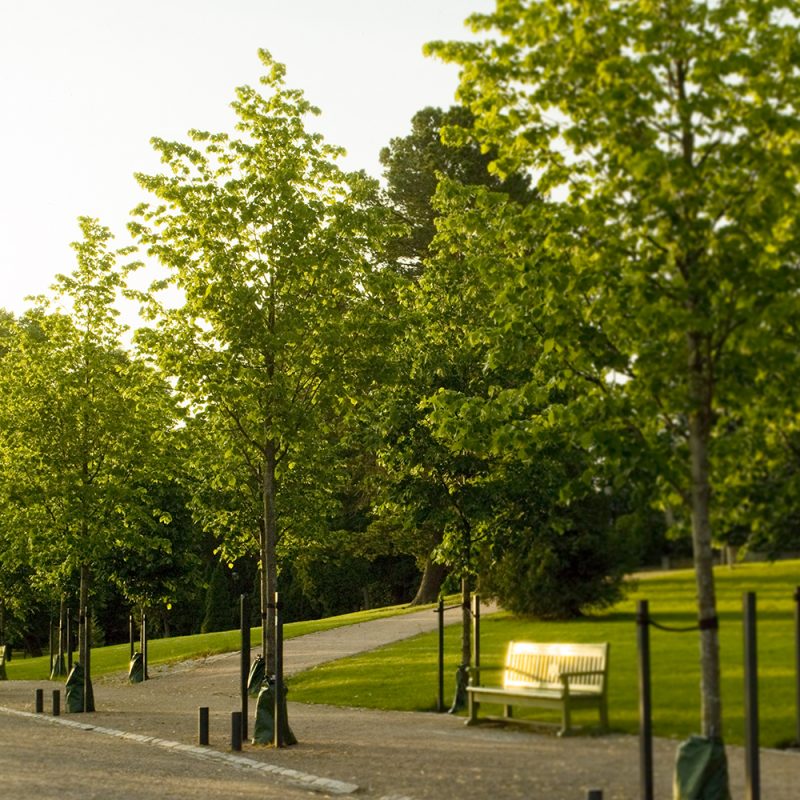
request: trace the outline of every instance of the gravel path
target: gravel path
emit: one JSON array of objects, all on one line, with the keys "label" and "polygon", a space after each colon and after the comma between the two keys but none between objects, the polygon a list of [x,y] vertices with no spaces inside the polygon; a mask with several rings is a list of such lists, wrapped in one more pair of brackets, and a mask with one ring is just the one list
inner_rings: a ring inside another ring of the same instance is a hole
[{"label": "gravel path", "polygon": [[[308,796],[309,789],[324,795],[352,795],[377,800],[514,800],[518,799],[585,800],[589,788],[601,789],[605,800],[633,800],[639,796],[638,739],[620,735],[560,739],[525,728],[493,726],[464,727],[462,718],[426,713],[389,712],[289,703],[289,721],[300,744],[279,750],[246,744],[240,757],[230,755],[230,712],[239,708],[238,682],[239,654],[233,653],[167,668],[151,669],[152,680],[133,686],[117,676],[95,682],[96,714],[70,715],[54,720],[47,715],[19,714],[32,711],[34,688],[46,688],[46,709],[53,683],[20,681],[0,683],[0,763],[9,797],[37,797],[90,798],[250,798],[255,785],[263,798]],[[288,640],[284,645],[288,673],[435,628],[437,615],[426,611]],[[800,783],[800,753],[762,751],[762,796],[767,800],[796,800]],[[676,741],[655,740],[656,798],[671,798],[671,780]],[[81,759],[60,759],[58,773],[81,793],[52,792],[44,791],[52,748],[68,748]],[[728,748],[734,798],[744,798],[744,758],[741,748]],[[196,748],[198,706],[210,707],[211,748]],[[89,763],[95,756],[99,763],[86,774],[64,765]],[[149,778],[154,769],[161,778]]]}]

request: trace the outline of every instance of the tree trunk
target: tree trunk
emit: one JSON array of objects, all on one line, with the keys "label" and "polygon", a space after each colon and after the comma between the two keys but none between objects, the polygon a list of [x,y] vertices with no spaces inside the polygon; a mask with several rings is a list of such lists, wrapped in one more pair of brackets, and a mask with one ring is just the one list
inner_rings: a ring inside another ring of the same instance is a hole
[{"label": "tree trunk", "polygon": [[424,604],[437,602],[442,585],[449,571],[447,565],[435,562],[430,554],[426,560],[423,572],[418,589],[410,605],[414,606]]},{"label": "tree trunk", "polygon": [[722,738],[722,716],[720,662],[712,552],[712,535],[710,519],[711,490],[710,485],[709,447],[713,422],[712,408],[713,382],[709,361],[705,353],[705,339],[700,333],[690,333],[689,338],[689,369],[691,413],[689,419],[689,436],[691,467],[691,489],[690,493],[693,549],[697,592],[698,614],[701,627],[700,638],[702,734],[710,738]]},{"label": "tree trunk", "polygon": [[[277,571],[276,556],[277,526],[275,505],[276,493],[275,477],[276,465],[276,443],[272,429],[273,420],[269,411],[264,420],[265,441],[262,486],[263,517],[261,563],[262,651],[266,675],[275,675],[275,614],[274,601],[277,588]],[[270,334],[274,335],[276,330],[277,290],[274,272],[270,278],[270,292],[267,323]],[[267,374],[270,385],[273,385],[275,370],[275,352],[269,352],[266,357]]]},{"label": "tree trunk", "polygon": [[267,675],[275,674],[275,619],[274,596],[277,589],[277,570],[276,557],[277,525],[275,509],[275,486],[276,450],[274,440],[268,440],[265,450],[263,485],[263,529],[261,563],[262,637],[262,653]]},{"label": "tree trunk", "polygon": [[461,585],[462,591],[462,633],[461,666],[469,666],[471,661],[471,600],[469,578],[465,575],[462,579]]},{"label": "tree trunk", "polygon": [[78,631],[78,649],[80,661],[83,664],[85,660],[85,648],[88,644],[85,640],[85,636],[84,613],[88,609],[91,575],[89,565],[84,563],[80,568],[79,610],[78,617],[79,622]]}]

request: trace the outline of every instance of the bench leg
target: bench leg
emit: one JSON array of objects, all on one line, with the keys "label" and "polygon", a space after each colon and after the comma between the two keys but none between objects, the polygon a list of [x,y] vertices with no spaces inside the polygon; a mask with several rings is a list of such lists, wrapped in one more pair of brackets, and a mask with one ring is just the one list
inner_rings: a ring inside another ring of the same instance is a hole
[{"label": "bench leg", "polygon": [[600,724],[602,732],[607,732],[609,728],[608,710],[607,701],[604,697],[599,705]]},{"label": "bench leg", "polygon": [[474,697],[473,693],[468,692],[468,718],[465,724],[468,725],[474,725],[478,723],[478,713],[480,704]]},{"label": "bench leg", "polygon": [[510,705],[504,705],[504,717],[509,719],[513,719],[512,706]]},{"label": "bench leg", "polygon": [[571,712],[569,702],[565,699],[562,709],[562,727],[558,732],[557,736],[568,736],[572,734],[571,723]]}]

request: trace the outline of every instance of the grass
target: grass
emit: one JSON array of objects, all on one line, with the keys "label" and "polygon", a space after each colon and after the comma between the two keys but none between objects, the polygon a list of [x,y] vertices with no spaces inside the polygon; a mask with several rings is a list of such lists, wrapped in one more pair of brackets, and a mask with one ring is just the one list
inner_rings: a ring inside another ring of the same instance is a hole
[{"label": "grass", "polygon": [[[150,640],[148,644],[148,658],[150,666],[175,662],[238,650],[241,646],[240,631],[236,630]],[[322,619],[290,623],[284,626],[284,638],[288,639],[306,634],[417,611],[424,607],[411,607],[402,605],[363,611]],[[92,649],[91,660],[91,671],[94,678],[128,670],[130,646],[126,643]],[[49,656],[26,659],[14,658],[6,665],[8,679],[13,680],[40,680],[49,678]],[[261,627],[251,629],[251,644],[255,648],[261,644]]]},{"label": "grass", "polygon": [[[793,592],[800,583],[800,561],[770,564],[747,564],[717,569],[716,578],[721,647],[724,737],[728,743],[744,743],[742,597],[745,590],[757,592],[760,735],[762,747],[783,746],[796,736]],[[694,574],[690,570],[651,575],[634,586],[625,600],[606,612],[571,622],[542,622],[515,618],[505,612],[483,618],[481,628],[482,684],[499,685],[506,646],[509,639],[564,642],[605,641],[611,642],[609,699],[612,728],[630,734],[638,732],[638,684],[635,609],[637,600],[648,599],[651,616],[661,623],[683,628],[693,625],[696,619]],[[437,646],[435,634],[425,634],[377,650],[321,666],[292,678],[291,697],[297,701],[403,710],[434,710],[437,690]],[[700,682],[698,632],[670,633],[650,627],[654,735],[682,738],[699,731]],[[451,700],[459,649],[459,626],[449,626],[445,635],[446,701]],[[586,724],[596,725],[596,712],[587,712]],[[557,721],[540,712],[532,712],[538,720]]]},{"label": "grass", "polygon": [[[724,738],[729,743],[744,743],[742,597],[744,591],[757,592],[760,732],[762,746],[782,746],[796,736],[793,591],[800,583],[800,561],[742,565],[734,569],[720,568],[716,571],[723,682]],[[638,729],[638,689],[635,612],[637,599],[649,599],[651,615],[659,622],[679,627],[693,625],[696,617],[694,577],[691,570],[653,574],[635,585],[623,602],[603,613],[571,622],[541,622],[516,618],[505,612],[483,618],[481,636],[482,684],[499,684],[506,645],[510,639],[542,641],[611,641],[609,701],[613,729],[634,734]],[[399,710],[434,710],[437,682],[437,634],[424,634],[374,651],[321,666],[291,678],[291,698],[298,701]],[[654,734],[682,738],[699,730],[699,653],[697,632],[678,634],[650,628]],[[240,649],[239,631],[233,631],[151,640],[148,651],[151,666]],[[287,624],[285,638],[418,610],[402,605],[323,619]],[[94,677],[127,671],[130,646],[122,644],[92,650],[92,670]],[[46,658],[13,660],[6,665],[9,680],[47,679],[50,659]],[[451,699],[459,649],[460,627],[454,624],[445,630],[446,700]],[[251,631],[253,646],[260,644],[260,628]],[[555,722],[555,717],[535,711],[536,718]],[[595,725],[594,713],[584,721]]]}]

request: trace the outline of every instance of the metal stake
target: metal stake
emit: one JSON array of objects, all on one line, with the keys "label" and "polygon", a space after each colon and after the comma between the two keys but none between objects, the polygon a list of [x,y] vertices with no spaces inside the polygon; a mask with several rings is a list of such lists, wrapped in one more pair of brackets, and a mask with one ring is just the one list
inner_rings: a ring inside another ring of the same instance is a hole
[{"label": "metal stake", "polygon": [[79,608],[78,615],[78,662],[81,664],[85,664],[85,647],[86,643],[85,632],[85,614],[83,608]]},{"label": "metal stake", "polygon": [[43,713],[43,689],[35,689],[35,713]]},{"label": "metal stake", "polygon": [[438,621],[438,683],[437,710],[440,714],[445,711],[444,694],[444,600],[440,597],[437,609]]},{"label": "metal stake", "polygon": [[84,693],[83,697],[85,713],[93,711],[90,703],[91,681],[91,643],[90,639],[91,633],[91,623],[89,609],[87,605],[84,610]]},{"label": "metal stake", "polygon": [[651,703],[650,660],[649,624],[649,608],[647,600],[640,600],[637,605],[637,641],[639,657],[639,679],[640,755],[640,784],[642,800],[654,800]]},{"label": "metal stake", "polygon": [[473,640],[474,662],[474,670],[472,673],[470,682],[476,686],[480,686],[480,598],[478,594],[473,595]]},{"label": "metal stake", "polygon": [[60,690],[53,690],[52,695],[52,716],[60,716]]},{"label": "metal stake", "polygon": [[758,691],[757,680],[756,598],[755,592],[745,592],[743,598],[744,653],[745,697],[745,792],[746,800],[760,800],[759,737]]},{"label": "metal stake", "polygon": [[275,691],[274,706],[274,746],[280,749],[283,745],[283,732],[284,718],[283,711],[285,707],[283,700],[283,629],[281,605],[279,601],[279,595],[276,591],[274,595],[275,617],[275,682],[274,687]]},{"label": "metal stake", "polygon": [[149,680],[148,669],[148,648],[147,625],[147,618],[144,612],[142,614],[141,632],[142,642],[141,649],[143,660],[143,680]]},{"label": "metal stake", "polygon": [[56,663],[58,667],[58,673],[59,675],[63,674],[64,666],[64,640],[65,636],[64,631],[64,598],[63,594],[59,611],[58,642],[58,658]]},{"label": "metal stake", "polygon": [[795,652],[796,692],[796,731],[795,742],[800,747],[800,586],[798,586],[794,594],[795,604]]},{"label": "metal stake", "polygon": [[241,652],[240,663],[240,681],[242,724],[242,740],[246,741],[248,737],[248,690],[247,686],[249,666],[249,658],[251,646],[250,640],[249,601],[247,594],[241,594],[240,599]]},{"label": "metal stake", "polygon": [[67,655],[67,673],[71,672],[73,664],[72,630],[71,619],[71,610],[67,607],[66,614],[66,633],[65,640]]}]

